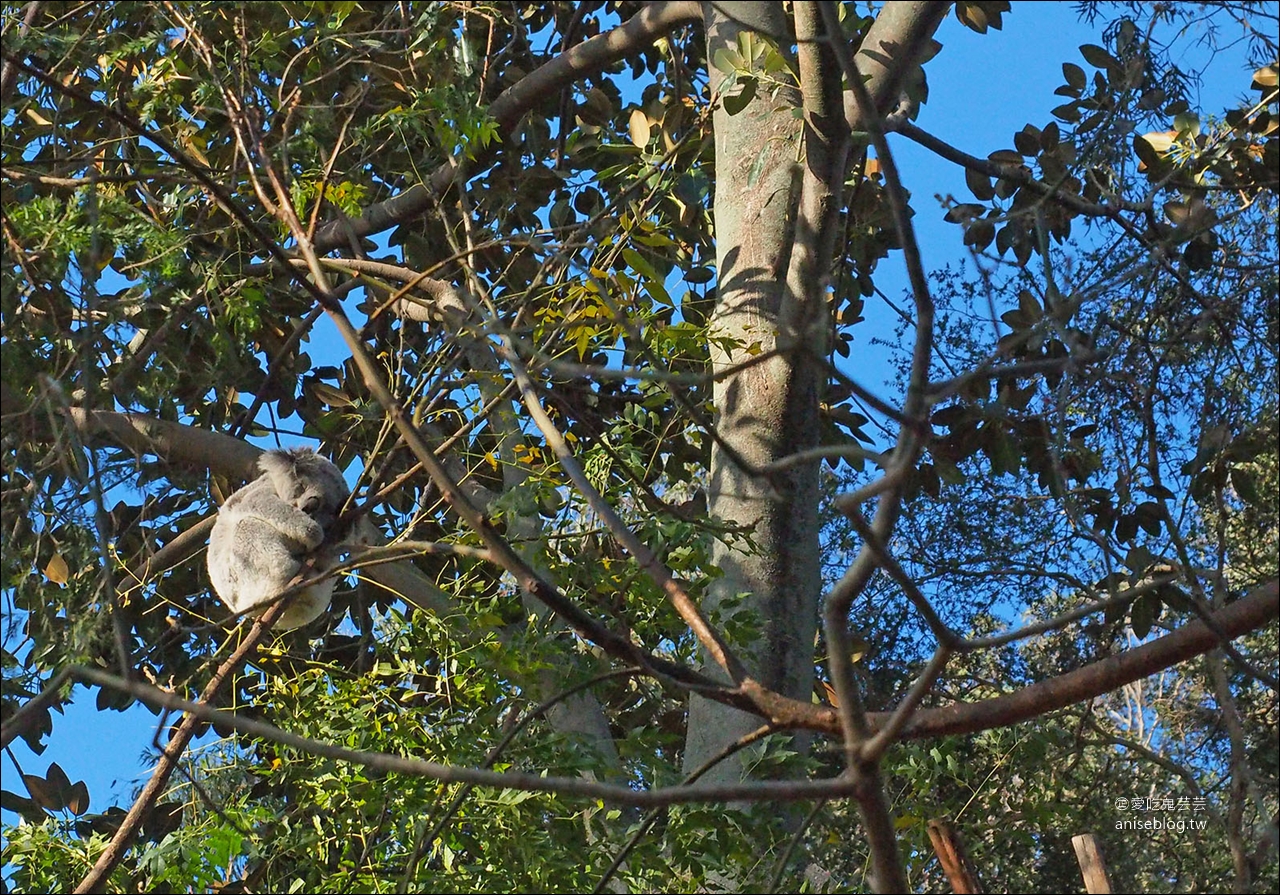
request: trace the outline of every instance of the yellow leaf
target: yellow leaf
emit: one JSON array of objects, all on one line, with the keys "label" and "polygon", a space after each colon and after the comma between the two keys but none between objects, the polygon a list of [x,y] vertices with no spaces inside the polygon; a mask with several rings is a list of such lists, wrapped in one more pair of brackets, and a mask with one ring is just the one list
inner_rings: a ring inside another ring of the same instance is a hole
[{"label": "yellow leaf", "polygon": [[498,461],[496,455],[492,452],[487,452],[484,458],[495,471],[498,469]]},{"label": "yellow leaf", "polygon": [[851,664],[856,664],[865,656],[869,649],[869,644],[861,637],[855,635],[851,638],[850,649],[850,660]]},{"label": "yellow leaf", "polygon": [[212,168],[211,164],[201,149],[191,138],[190,134],[180,134],[179,137],[184,151],[206,168]]},{"label": "yellow leaf", "polygon": [[1165,131],[1163,132],[1153,132],[1142,135],[1142,139],[1148,143],[1158,153],[1162,154],[1168,152],[1171,148],[1177,133],[1176,131]]},{"label": "yellow leaf", "polygon": [[[833,687],[827,682],[823,680],[822,685],[827,701],[832,707],[839,707],[838,697]],[[813,701],[818,702],[817,697],[815,693]]]},{"label": "yellow leaf", "polygon": [[631,112],[629,123],[629,132],[631,140],[637,147],[642,148],[648,144],[651,134],[651,127],[647,116],[642,109],[636,109]]},{"label": "yellow leaf", "polygon": [[69,568],[64,558],[59,554],[55,553],[46,566],[44,570],[45,576],[52,582],[63,586],[69,579]]},{"label": "yellow leaf", "polygon": [[673,153],[676,149],[677,145],[674,130],[665,123],[660,131],[662,140],[664,151],[668,153]]}]

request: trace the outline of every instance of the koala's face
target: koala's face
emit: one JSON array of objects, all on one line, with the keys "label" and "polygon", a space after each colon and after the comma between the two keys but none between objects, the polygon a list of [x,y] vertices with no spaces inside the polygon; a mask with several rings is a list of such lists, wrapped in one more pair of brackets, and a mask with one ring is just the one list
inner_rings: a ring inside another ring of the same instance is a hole
[{"label": "koala's face", "polygon": [[321,480],[296,480],[293,494],[286,498],[297,508],[308,515],[327,530],[333,523],[346,495],[335,492],[332,483]]},{"label": "koala's face", "polygon": [[328,532],[350,492],[338,468],[328,461],[304,448],[286,452],[278,451],[268,452],[261,465],[270,476],[277,495],[312,518]]}]

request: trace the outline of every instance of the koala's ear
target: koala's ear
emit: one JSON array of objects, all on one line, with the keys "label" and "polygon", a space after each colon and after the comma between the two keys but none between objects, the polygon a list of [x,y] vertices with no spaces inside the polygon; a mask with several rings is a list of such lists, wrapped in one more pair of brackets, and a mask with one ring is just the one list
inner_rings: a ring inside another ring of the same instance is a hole
[{"label": "koala's ear", "polygon": [[305,472],[318,464],[329,464],[310,447],[297,447],[286,449],[274,449],[263,452],[258,461],[259,470],[273,476],[287,476],[292,477]]},{"label": "koala's ear", "polygon": [[292,451],[295,473],[310,484],[323,487],[327,500],[336,505],[344,501],[350,492],[339,468],[330,461],[309,448],[300,448]]},{"label": "koala's ear", "polygon": [[282,450],[268,450],[262,454],[258,461],[258,466],[261,471],[273,477],[290,475],[295,460],[289,452]]},{"label": "koala's ear", "polygon": [[297,458],[294,451],[278,450],[269,450],[260,457],[258,463],[259,467],[270,480],[273,488],[280,498],[287,500],[292,496],[294,486],[297,480]]}]

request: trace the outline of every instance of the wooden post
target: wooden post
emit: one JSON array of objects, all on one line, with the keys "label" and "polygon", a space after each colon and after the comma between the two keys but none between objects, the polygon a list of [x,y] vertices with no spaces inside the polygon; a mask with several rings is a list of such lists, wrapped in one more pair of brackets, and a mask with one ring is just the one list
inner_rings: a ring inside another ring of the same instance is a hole
[{"label": "wooden post", "polygon": [[1096,838],[1090,833],[1073,836],[1072,842],[1082,874],[1087,893],[1111,893],[1112,889],[1108,878],[1102,853]]},{"label": "wooden post", "polygon": [[976,875],[973,871],[959,835],[943,820],[929,820],[926,827],[935,852],[954,892],[958,895],[976,895],[982,891]]}]

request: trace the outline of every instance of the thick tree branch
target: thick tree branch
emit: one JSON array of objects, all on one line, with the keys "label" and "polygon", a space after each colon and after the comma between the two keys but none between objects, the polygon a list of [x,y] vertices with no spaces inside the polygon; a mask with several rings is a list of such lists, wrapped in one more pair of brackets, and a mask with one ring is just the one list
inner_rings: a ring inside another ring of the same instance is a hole
[{"label": "thick tree branch", "polygon": [[[915,739],[969,733],[1011,725],[1099,696],[1212,650],[1222,643],[1217,632],[1198,619],[1154,641],[1003,696],[975,703],[957,703],[949,706],[919,710],[904,727],[900,739]],[[1233,639],[1259,629],[1280,617],[1280,584],[1275,579],[1254,589],[1245,597],[1212,615],[1213,623],[1222,634]],[[798,709],[787,721],[789,726],[804,727],[839,737],[842,729],[835,708],[814,706],[812,713],[804,714]],[[868,714],[869,734],[883,728],[892,716],[890,712]],[[756,698],[756,702],[774,710],[779,718],[788,707]]]},{"label": "thick tree branch", "polygon": [[[7,100],[18,70],[14,63],[6,59],[0,66],[0,99]],[[24,33],[34,22],[43,4],[40,0],[31,0],[26,6],[20,28]]]},{"label": "thick tree branch", "polygon": [[[925,398],[933,335],[933,306],[900,177],[883,132],[880,109],[895,98],[906,72],[921,59],[949,4],[904,2],[887,5],[868,31],[855,61],[841,44],[833,45],[855,103],[850,111],[850,129],[869,133],[882,169],[896,234],[903,251],[917,312],[911,368],[903,410],[905,421],[899,432],[886,479],[899,475],[879,501],[870,530],[881,543],[887,543],[897,519],[904,480],[900,474],[913,466],[923,443],[915,425],[925,411]],[[852,679],[847,618],[852,599],[863,589],[880,562],[871,546],[866,544],[827,597],[824,612],[824,625],[830,651],[832,682],[838,696],[848,761],[855,765],[860,742],[870,734],[860,713],[857,685]],[[839,28],[833,10],[825,9],[829,32]],[[864,82],[861,66],[867,64],[870,77]]]},{"label": "thick tree branch", "polygon": [[[94,410],[72,407],[61,417],[74,426],[83,442],[94,447],[120,447],[138,454],[153,454],[165,462],[213,473],[234,481],[245,481],[256,477],[262,449],[229,435],[162,420],[138,413]],[[408,563],[394,562],[371,567],[365,575],[376,584],[409,603],[443,617],[453,611],[449,597]],[[126,576],[126,587],[138,587],[202,550],[215,518],[211,516],[176,537]],[[49,441],[56,435],[47,420],[42,420],[36,405],[0,382],[0,415],[6,427],[21,425],[31,427],[30,440]],[[371,524],[360,527],[368,545],[379,547],[386,541]]]},{"label": "thick tree branch", "polygon": [[[801,1],[794,5],[798,48],[798,63],[805,124],[805,163],[788,284],[790,302],[784,303],[782,323],[820,356],[827,350],[823,342],[830,328],[826,294],[827,280],[835,255],[845,171],[852,135],[842,104],[842,68],[838,53],[846,50],[833,4]],[[873,884],[877,891],[905,891],[907,886],[890,807],[879,772],[878,754],[850,764],[849,771],[859,784],[856,791],[857,807],[869,847]],[[913,55],[899,55],[891,61],[884,80],[891,83],[895,73],[916,62]],[[854,731],[865,726],[863,718],[844,726],[845,744],[850,756],[855,746]],[[832,645],[832,666],[848,662],[846,637]],[[840,702],[847,716],[862,709],[847,686]],[[886,733],[891,736],[896,724],[899,728],[915,704],[912,700],[889,723]],[[913,691],[916,701],[926,692],[918,685]],[[799,319],[787,320],[792,313]]]},{"label": "thick tree branch", "polygon": [[[919,712],[903,731],[904,739],[968,733],[1017,723],[1078,702],[1088,700],[1207,652],[1219,646],[1219,638],[1204,622],[1197,620],[1159,639],[1004,696],[978,703],[958,704]],[[1213,614],[1214,623],[1227,637],[1236,638],[1275,621],[1280,614],[1280,584],[1273,580],[1257,588],[1244,598]]]},{"label": "thick tree branch", "polygon": [[[933,35],[950,10],[952,4],[930,0],[903,0],[884,4],[860,46],[855,59],[857,69],[866,79],[866,89],[878,113],[885,114],[897,104],[906,79],[912,68],[931,55],[934,46]],[[856,124],[867,116],[850,88],[846,89],[846,108],[855,130],[862,130]]]},{"label": "thick tree branch", "polygon": [[[256,476],[256,465],[261,449],[226,435],[158,419],[142,413],[119,412],[71,407],[65,412],[54,409],[57,416],[72,425],[85,445],[120,447],[138,454],[152,454],[163,461],[197,469],[207,469],[229,479],[244,480]],[[17,426],[29,429],[24,439],[47,442],[56,434],[38,400],[20,394],[0,382],[0,414],[6,429]]]}]

